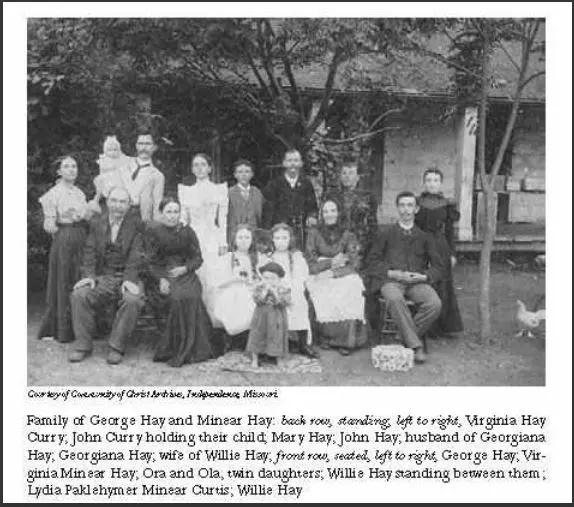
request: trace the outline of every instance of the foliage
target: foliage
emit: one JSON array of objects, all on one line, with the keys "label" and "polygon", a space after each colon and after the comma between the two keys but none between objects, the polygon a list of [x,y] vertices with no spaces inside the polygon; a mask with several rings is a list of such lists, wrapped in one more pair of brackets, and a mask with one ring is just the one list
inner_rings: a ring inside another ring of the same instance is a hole
[{"label": "foliage", "polygon": [[[214,156],[217,180],[228,179],[232,156],[255,158],[263,183],[270,175],[261,171],[262,166],[277,167],[286,145],[300,148],[313,171],[329,179],[341,158],[354,157],[366,166],[374,137],[384,132],[386,116],[376,117],[395,108],[359,98],[342,106],[335,90],[351,87],[372,90],[390,88],[419,67],[411,57],[420,52],[413,40],[435,30],[434,25],[411,19],[293,19],[252,19],[102,18],[64,19],[29,19],[28,24],[28,174],[31,185],[52,183],[54,179],[53,161],[62,154],[73,153],[79,158],[80,185],[88,195],[93,194],[91,180],[97,169],[95,162],[106,134],[116,133],[128,154],[133,154],[134,135],[140,128],[152,128],[161,143],[157,158],[166,176],[168,190],[188,174],[191,152],[206,151]],[[141,93],[150,94],[154,113],[138,101]],[[311,71],[317,76],[313,90],[303,78]],[[383,75],[374,80],[368,74],[376,67]]]},{"label": "foliage", "polygon": [[[188,34],[182,46],[189,54],[184,59],[186,69],[197,77],[220,88],[236,105],[262,123],[263,130],[280,142],[280,148],[295,146],[305,154],[317,151],[327,133],[323,126],[337,111],[335,90],[360,85],[365,89],[372,89],[381,83],[371,83],[361,64],[368,55],[378,57],[375,65],[392,60],[395,65],[399,62],[408,67],[409,37],[413,30],[424,31],[425,27],[416,27],[411,20],[391,19],[238,19],[193,21],[193,36]],[[367,134],[368,125],[355,122],[352,129],[348,123],[346,130],[349,138]],[[306,73],[315,73],[313,97],[309,94],[309,81]],[[311,160],[322,159],[320,153],[310,153]],[[399,78],[395,76],[384,84],[390,86]],[[336,142],[342,144],[345,139],[337,138]]]}]

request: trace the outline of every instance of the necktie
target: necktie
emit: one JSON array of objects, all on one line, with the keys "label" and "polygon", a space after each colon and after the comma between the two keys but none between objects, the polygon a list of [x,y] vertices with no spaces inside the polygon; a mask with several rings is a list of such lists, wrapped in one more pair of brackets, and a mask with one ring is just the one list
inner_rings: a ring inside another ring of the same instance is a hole
[{"label": "necktie", "polygon": [[132,180],[135,181],[139,173],[142,168],[148,167],[152,164],[148,163],[141,165],[138,163],[137,162],[138,166],[132,175]]},{"label": "necktie", "polygon": [[114,221],[111,225],[111,239],[112,243],[115,243],[116,241],[120,226],[120,222],[118,221]]}]

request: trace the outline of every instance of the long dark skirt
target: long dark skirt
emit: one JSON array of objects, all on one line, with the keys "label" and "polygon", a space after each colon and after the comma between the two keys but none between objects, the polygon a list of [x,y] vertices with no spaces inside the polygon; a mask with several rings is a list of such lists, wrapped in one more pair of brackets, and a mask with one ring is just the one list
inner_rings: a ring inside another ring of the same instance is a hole
[{"label": "long dark skirt", "polygon": [[62,343],[74,341],[71,317],[70,294],[74,285],[80,279],[80,266],[82,261],[83,249],[87,234],[87,227],[84,222],[73,224],[59,224],[51,246],[49,258],[49,268],[46,298],[46,310],[43,316],[37,338],[52,336]]},{"label": "long dark skirt", "polygon": [[149,292],[150,303],[157,309],[167,313],[166,327],[154,356],[154,361],[165,362],[174,367],[179,367],[184,364],[204,361],[212,357],[212,350],[210,342],[211,328],[211,323],[202,299],[202,289],[199,278],[194,273],[184,275],[172,281],[170,295],[161,295],[157,289]]},{"label": "long dark skirt", "polygon": [[324,342],[330,346],[336,348],[344,348],[352,350],[360,348],[365,345],[368,339],[368,333],[367,326],[358,320],[347,320],[340,322],[317,323],[317,330]]},{"label": "long dark skirt", "polygon": [[433,326],[431,332],[437,334],[461,332],[464,328],[458,305],[454,286],[451,263],[451,252],[445,237],[440,232],[434,235],[438,251],[442,258],[446,269],[446,276],[444,280],[433,285],[442,302],[442,308],[440,317]]}]

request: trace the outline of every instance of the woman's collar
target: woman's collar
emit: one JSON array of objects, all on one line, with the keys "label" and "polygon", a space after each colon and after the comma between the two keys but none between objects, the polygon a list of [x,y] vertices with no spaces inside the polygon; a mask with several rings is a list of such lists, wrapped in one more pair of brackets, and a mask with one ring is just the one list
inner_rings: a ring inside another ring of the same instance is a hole
[{"label": "woman's collar", "polygon": [[442,191],[440,191],[436,193],[432,193],[425,190],[421,193],[421,197],[440,197],[440,198],[444,197],[444,195]]}]

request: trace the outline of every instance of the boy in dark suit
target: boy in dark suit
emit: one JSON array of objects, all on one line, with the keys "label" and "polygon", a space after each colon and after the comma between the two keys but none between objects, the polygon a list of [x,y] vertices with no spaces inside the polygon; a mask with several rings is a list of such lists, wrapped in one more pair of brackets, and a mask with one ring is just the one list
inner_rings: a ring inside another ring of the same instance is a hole
[{"label": "boy in dark suit", "polygon": [[229,189],[229,202],[227,226],[227,240],[229,245],[233,244],[233,233],[239,225],[247,224],[252,226],[256,230],[262,227],[263,200],[263,196],[260,190],[249,183],[253,176],[253,166],[249,161],[242,159],[234,163],[234,173],[237,183]]}]

